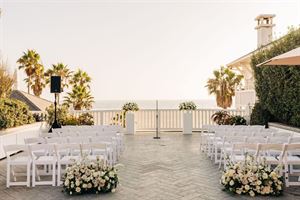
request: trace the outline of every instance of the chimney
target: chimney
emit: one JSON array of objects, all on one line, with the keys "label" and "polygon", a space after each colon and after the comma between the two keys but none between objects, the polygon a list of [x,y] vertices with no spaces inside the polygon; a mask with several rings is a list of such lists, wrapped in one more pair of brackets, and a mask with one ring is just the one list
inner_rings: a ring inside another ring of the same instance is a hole
[{"label": "chimney", "polygon": [[258,16],[254,19],[257,21],[257,25],[255,28],[257,31],[257,46],[258,48],[262,46],[264,46],[272,42],[273,38],[272,34],[273,30],[273,26],[274,28],[275,24],[273,24],[273,18],[276,16],[273,14],[262,14]]}]

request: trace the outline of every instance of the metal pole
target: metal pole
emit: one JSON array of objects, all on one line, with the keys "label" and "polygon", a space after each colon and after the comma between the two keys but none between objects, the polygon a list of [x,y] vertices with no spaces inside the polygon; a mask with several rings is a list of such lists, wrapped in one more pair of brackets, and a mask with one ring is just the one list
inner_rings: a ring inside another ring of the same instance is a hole
[{"label": "metal pole", "polygon": [[155,139],[160,139],[159,134],[159,117],[158,104],[158,100],[156,100],[156,136],[152,138]]}]

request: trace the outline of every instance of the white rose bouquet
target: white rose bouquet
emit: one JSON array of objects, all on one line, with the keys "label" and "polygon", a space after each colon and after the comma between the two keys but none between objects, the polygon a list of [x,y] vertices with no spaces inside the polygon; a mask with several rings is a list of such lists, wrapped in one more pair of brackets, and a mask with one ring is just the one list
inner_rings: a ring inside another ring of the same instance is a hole
[{"label": "white rose bouquet", "polygon": [[220,183],[224,186],[224,190],[232,193],[239,194],[246,194],[251,196],[260,195],[265,195],[278,196],[282,194],[283,190],[283,178],[280,174],[280,166],[279,166],[272,170],[266,165],[265,160],[261,163],[259,163],[255,160],[253,156],[245,155],[245,162],[239,162],[235,164],[231,162],[227,165],[227,169],[223,172]]},{"label": "white rose bouquet", "polygon": [[193,101],[187,101],[189,102],[184,102],[179,104],[179,110],[196,110],[197,106],[196,105]]},{"label": "white rose bouquet", "polygon": [[117,171],[116,167],[110,167],[105,165],[103,161],[98,158],[95,162],[91,161],[84,157],[81,161],[75,162],[71,166],[67,167],[66,172],[64,176],[63,183],[63,191],[67,194],[72,195],[76,195],[88,193],[96,193],[96,194],[100,193],[115,192],[116,189],[119,182],[118,179]]},{"label": "white rose bouquet", "polygon": [[122,110],[126,112],[129,111],[138,111],[139,109],[138,104],[134,102],[128,102],[124,104],[122,108]]}]

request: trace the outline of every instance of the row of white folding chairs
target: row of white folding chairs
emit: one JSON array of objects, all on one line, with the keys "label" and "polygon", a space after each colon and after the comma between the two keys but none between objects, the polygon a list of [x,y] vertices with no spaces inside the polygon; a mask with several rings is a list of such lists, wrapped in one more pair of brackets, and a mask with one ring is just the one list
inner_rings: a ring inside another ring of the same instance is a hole
[{"label": "row of white folding chairs", "polygon": [[116,139],[118,142],[119,147],[122,148],[119,150],[123,150],[124,148],[123,135],[122,133],[112,132],[106,132],[90,130],[70,131],[65,131],[55,130],[53,133],[41,135],[44,137],[83,137],[104,137],[104,136],[108,137],[110,136],[116,138]]},{"label": "row of white folding chairs", "polygon": [[79,126],[63,126],[59,129],[66,130],[71,130],[69,131],[81,129],[82,130],[94,130],[109,131],[122,132],[123,130],[122,126],[118,125],[92,125],[90,126],[86,125],[82,126],[83,125]]},{"label": "row of white folding chairs", "polygon": [[288,135],[286,136],[278,136],[270,135],[266,137],[267,136],[247,136],[241,135],[243,136],[237,135],[232,135],[228,134],[228,135],[221,137],[215,138],[211,140],[208,141],[206,152],[209,157],[213,160],[213,158],[216,164],[221,162],[224,157],[222,157],[223,153],[222,155],[223,150],[229,146],[233,143],[243,142],[252,143],[277,143],[281,144],[286,143],[293,143],[300,142],[300,137],[293,137]]},{"label": "row of white folding chairs", "polygon": [[220,130],[246,130],[261,131],[265,129],[265,127],[264,126],[256,125],[203,125],[202,128],[203,132],[214,132]]},{"label": "row of white folding chairs", "polygon": [[115,137],[101,135],[103,136],[89,137],[60,137],[44,138],[40,137],[32,138],[27,138],[23,140],[25,140],[25,144],[53,144],[72,143],[76,143],[80,144],[89,143],[105,143],[109,146],[108,150],[109,162],[112,164],[116,164],[116,163],[120,156],[122,151],[122,145],[119,140]]},{"label": "row of white folding chairs", "polygon": [[220,142],[224,136],[240,136],[257,137],[255,136],[262,137],[289,137],[293,136],[293,134],[289,132],[279,132],[275,131],[275,132],[271,129],[267,129],[262,132],[246,131],[218,131],[214,133],[207,133],[201,134],[200,139],[200,149],[203,151],[211,153],[213,148],[212,147],[213,144],[217,142]]},{"label": "row of white folding chairs", "polygon": [[[300,186],[300,181],[299,169],[295,169],[294,166],[300,166],[300,143],[288,144],[281,144],[271,143],[267,144],[245,143],[233,143],[231,151],[228,156],[228,157],[231,162],[237,162],[244,161],[246,153],[252,155],[259,162],[265,161],[269,166],[276,165],[282,165],[284,169],[280,172],[282,176],[284,171],[285,183],[286,187],[294,185]],[[298,176],[298,181],[291,180],[291,176]]]},{"label": "row of white folding chairs", "polygon": [[[44,144],[22,145],[8,145],[3,147],[5,151],[7,159],[7,181],[6,183],[7,187],[15,185],[25,185],[30,188],[30,176],[32,179],[32,186],[34,187],[37,185],[51,185],[53,186],[61,184],[61,178],[63,169],[62,166],[66,167],[79,160],[86,156],[90,160],[94,161],[98,160],[102,160],[106,165],[108,162],[107,146],[105,143],[73,144],[70,143],[66,144]],[[26,173],[17,173],[14,169],[15,166],[26,166]],[[51,181],[47,180],[41,180],[41,175],[48,176],[52,176]],[[26,181],[18,181],[17,178],[18,175],[26,176]],[[13,156],[12,155],[20,151],[24,152],[17,154]],[[14,181],[11,181],[11,174],[13,177]],[[44,169],[40,170],[42,165]]]},{"label": "row of white folding chairs", "polygon": [[213,150],[211,158],[212,160],[214,157],[215,164],[219,163],[219,167],[220,167],[226,157],[231,150],[232,146],[232,144],[239,143],[245,143],[254,144],[261,143],[265,144],[269,143],[274,144],[295,143],[300,143],[300,137],[273,137],[275,136],[267,137],[256,137],[236,136],[224,136],[222,140],[222,141],[214,143],[213,146]]}]

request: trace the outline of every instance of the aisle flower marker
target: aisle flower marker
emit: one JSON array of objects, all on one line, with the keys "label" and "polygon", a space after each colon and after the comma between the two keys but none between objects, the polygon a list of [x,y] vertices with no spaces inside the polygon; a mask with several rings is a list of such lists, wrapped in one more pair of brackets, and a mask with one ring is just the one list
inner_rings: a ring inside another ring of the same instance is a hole
[{"label": "aisle flower marker", "polygon": [[79,195],[83,194],[92,193],[96,194],[101,193],[115,192],[119,182],[117,171],[118,165],[111,167],[107,166],[98,156],[96,161],[91,161],[84,157],[81,161],[75,162],[71,166],[67,167],[66,172],[64,176],[63,186],[63,190],[66,194],[71,195]]},{"label": "aisle flower marker", "polygon": [[226,170],[223,172],[220,183],[224,186],[224,190],[236,194],[243,194],[252,196],[259,195],[263,195],[278,196],[282,194],[283,190],[283,178],[280,174],[281,165],[272,170],[266,165],[265,158],[262,163],[258,163],[253,156],[246,155],[244,162],[233,163],[229,161]]}]

